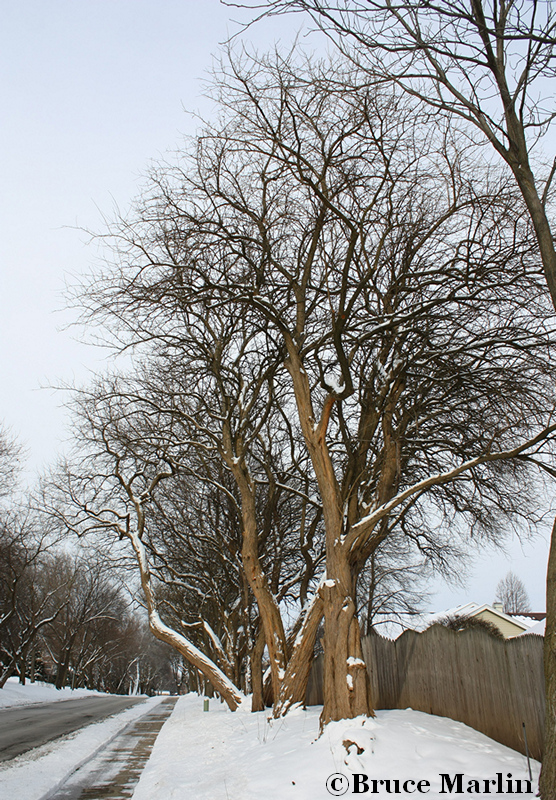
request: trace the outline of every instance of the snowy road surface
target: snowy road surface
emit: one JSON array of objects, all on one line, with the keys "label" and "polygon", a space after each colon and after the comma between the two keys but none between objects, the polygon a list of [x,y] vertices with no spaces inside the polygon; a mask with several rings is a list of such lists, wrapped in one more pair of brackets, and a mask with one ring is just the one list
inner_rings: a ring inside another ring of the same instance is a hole
[{"label": "snowy road surface", "polygon": [[0,800],[44,800],[53,796],[81,766],[87,763],[103,750],[131,723],[144,715],[162,702],[164,698],[158,696],[149,698],[103,720],[93,723],[7,761],[0,762]]},{"label": "snowy road surface", "polygon": [[126,709],[135,704],[144,700],[144,698],[115,696],[116,697],[93,697],[0,710],[0,761],[5,761],[52,740]]}]

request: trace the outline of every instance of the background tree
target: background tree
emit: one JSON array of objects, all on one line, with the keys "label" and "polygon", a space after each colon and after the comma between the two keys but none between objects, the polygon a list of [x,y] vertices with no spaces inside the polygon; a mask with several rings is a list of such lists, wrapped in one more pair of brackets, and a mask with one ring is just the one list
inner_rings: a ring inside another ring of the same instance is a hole
[{"label": "background tree", "polygon": [[0,677],[0,689],[17,669],[21,683],[25,683],[28,666],[33,674],[35,659],[35,645],[42,630],[56,619],[68,601],[69,585],[65,577],[57,573],[51,541],[40,527],[36,519],[13,512],[0,521],[0,655],[2,666]]},{"label": "background tree", "polygon": [[17,443],[16,439],[11,436],[5,426],[0,424],[0,500],[4,500],[12,495],[16,486],[21,466],[22,450],[21,446]]},{"label": "background tree", "polygon": [[36,642],[41,632],[61,611],[67,599],[67,585],[54,577],[54,549],[59,538],[56,532],[29,507],[29,498],[19,493],[17,483],[20,466],[21,450],[4,428],[0,428],[0,532],[0,688],[4,686],[8,678],[17,670],[21,682],[25,683],[27,670],[34,679]]},{"label": "background tree", "polygon": [[109,566],[106,560],[82,552],[74,557],[58,554],[52,572],[58,583],[67,587],[66,602],[58,615],[43,632],[42,639],[55,672],[55,686],[59,689],[67,685],[74,687],[83,683],[83,676],[90,674],[96,663],[107,659],[121,629],[119,623],[125,621],[127,614],[127,606],[120,589],[110,573]]},{"label": "background tree", "polygon": [[504,612],[510,614],[520,614],[531,610],[529,598],[524,585],[520,578],[510,570],[505,577],[498,582],[496,589],[496,600],[502,603]]},{"label": "background tree", "polygon": [[366,635],[381,633],[385,624],[390,631],[393,625],[399,625],[404,630],[411,618],[424,613],[430,597],[425,588],[433,570],[432,562],[421,554],[408,537],[394,534],[389,536],[370,556],[358,577],[357,587],[358,615],[362,629]]},{"label": "background tree", "polygon": [[[144,662],[140,649],[144,645],[144,631],[136,623],[137,608],[132,609],[132,598],[122,592],[121,572],[114,563],[90,549],[72,547],[72,555],[65,551],[65,529],[54,515],[46,512],[52,499],[41,493],[19,492],[17,484],[20,450],[3,430],[0,434],[0,475],[3,495],[0,510],[0,689],[15,671],[21,683],[39,678],[56,684],[58,688],[84,686],[110,692],[127,692],[146,685],[151,690],[162,685],[160,678],[164,673],[164,688],[168,688],[171,678],[166,654],[166,671],[159,665],[146,682],[142,676],[146,673],[137,666]],[[137,667],[130,676],[130,661]]]}]

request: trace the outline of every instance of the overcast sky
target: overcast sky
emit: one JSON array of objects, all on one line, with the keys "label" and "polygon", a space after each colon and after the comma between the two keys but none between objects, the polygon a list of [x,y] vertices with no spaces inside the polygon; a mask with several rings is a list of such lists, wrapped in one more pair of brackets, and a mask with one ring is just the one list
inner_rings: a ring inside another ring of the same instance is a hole
[{"label": "overcast sky", "polygon": [[[189,112],[211,113],[211,106],[202,96],[202,82],[221,43],[240,30],[235,20],[247,17],[212,0],[20,0],[3,4],[0,93],[0,146],[2,168],[0,217],[0,418],[28,448],[30,469],[36,472],[54,461],[68,436],[63,392],[41,387],[85,381],[90,371],[102,369],[106,354],[74,340],[78,333],[65,328],[75,315],[64,309],[64,284],[88,269],[96,256],[82,229],[102,230],[102,214],[110,216],[115,204],[125,211],[136,194],[150,161],[175,148],[183,133],[193,133],[197,124]],[[492,602],[496,583],[511,568],[524,580],[535,610],[543,609],[547,545],[546,536],[534,546],[510,543],[508,558],[489,552],[478,560],[465,589],[441,586],[433,605],[437,610],[470,600]],[[260,23],[243,34],[243,40],[265,51],[277,40],[288,44],[303,21],[300,16]]]}]

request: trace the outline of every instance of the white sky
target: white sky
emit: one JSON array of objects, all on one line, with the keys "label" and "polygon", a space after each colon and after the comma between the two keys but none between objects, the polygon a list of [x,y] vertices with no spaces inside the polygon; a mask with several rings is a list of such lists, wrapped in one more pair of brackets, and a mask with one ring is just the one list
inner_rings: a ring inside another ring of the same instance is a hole
[{"label": "white sky", "polygon": [[[201,82],[220,43],[239,30],[233,20],[246,16],[213,0],[22,0],[3,4],[0,61],[1,154],[0,219],[0,417],[28,448],[30,468],[38,470],[54,461],[68,435],[61,393],[39,387],[85,380],[89,371],[101,368],[106,354],[76,341],[64,327],[74,316],[64,309],[64,281],[87,270],[96,255],[80,228],[102,230],[102,212],[109,216],[115,203],[124,210],[135,195],[149,161],[175,147],[182,133],[193,133],[196,123],[185,111],[211,111],[201,95]],[[481,558],[467,589],[442,587],[433,605],[438,609],[469,601],[492,602],[497,581],[511,568],[524,580],[535,610],[543,609],[547,546],[545,541],[533,547],[511,546],[509,559],[491,553]],[[278,39],[289,43],[302,23],[301,16],[269,20],[250,29],[243,37],[264,51]]]}]

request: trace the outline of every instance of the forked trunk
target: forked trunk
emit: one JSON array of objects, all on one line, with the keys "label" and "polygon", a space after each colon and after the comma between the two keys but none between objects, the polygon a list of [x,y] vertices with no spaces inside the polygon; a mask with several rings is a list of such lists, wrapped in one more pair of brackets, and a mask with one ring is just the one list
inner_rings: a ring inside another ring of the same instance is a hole
[{"label": "forked trunk", "polygon": [[324,640],[324,704],[321,720],[321,726],[330,721],[362,715],[374,716],[370,700],[369,683],[361,648],[359,624],[355,616],[349,555],[342,544],[343,524],[343,502],[326,440],[326,434],[331,413],[338,397],[330,393],[323,404],[320,420],[316,423],[311,396],[311,388],[298,351],[292,337],[285,336],[289,358],[286,365],[292,379],[300,423],[318,483],[326,534],[326,580],[319,590],[323,603],[325,625]]}]

